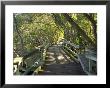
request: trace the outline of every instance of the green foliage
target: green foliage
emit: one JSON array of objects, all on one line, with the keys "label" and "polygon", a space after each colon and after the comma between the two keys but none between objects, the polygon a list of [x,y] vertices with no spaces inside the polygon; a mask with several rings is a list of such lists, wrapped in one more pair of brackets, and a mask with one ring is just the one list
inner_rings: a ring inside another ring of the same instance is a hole
[{"label": "green foliage", "polygon": [[[91,44],[85,39],[81,36],[80,32],[76,31],[79,30],[73,26],[66,18],[65,20],[64,13],[16,13],[12,16],[14,16],[14,32],[13,36],[14,42],[14,48],[18,55],[23,55],[25,51],[26,52],[29,52],[35,48],[35,47],[48,43],[51,45],[53,44],[57,44],[62,38],[66,38],[65,39],[78,45],[80,45],[82,43],[86,45],[87,45]],[[95,44],[96,42],[96,37],[94,35],[94,26],[90,20],[82,13],[69,13],[69,17],[71,17],[85,33]],[[88,13],[92,20],[93,21],[97,22],[97,14],[93,13]],[[21,52],[22,52],[22,54],[18,53]]]}]

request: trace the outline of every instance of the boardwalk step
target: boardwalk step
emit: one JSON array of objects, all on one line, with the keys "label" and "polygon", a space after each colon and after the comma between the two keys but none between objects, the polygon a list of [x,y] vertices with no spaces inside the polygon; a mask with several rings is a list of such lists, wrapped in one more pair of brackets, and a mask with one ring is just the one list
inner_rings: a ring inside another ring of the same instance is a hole
[{"label": "boardwalk step", "polygon": [[45,65],[51,65],[57,62],[55,61],[47,61],[46,60]]},{"label": "boardwalk step", "polygon": [[85,73],[82,68],[80,64],[81,63],[75,63],[75,61],[69,59],[71,58],[66,54],[68,53],[65,53],[63,49],[56,45],[55,47],[55,45],[53,46],[48,48],[47,53],[46,59],[45,60],[44,71],[39,73],[39,75],[85,75]]}]

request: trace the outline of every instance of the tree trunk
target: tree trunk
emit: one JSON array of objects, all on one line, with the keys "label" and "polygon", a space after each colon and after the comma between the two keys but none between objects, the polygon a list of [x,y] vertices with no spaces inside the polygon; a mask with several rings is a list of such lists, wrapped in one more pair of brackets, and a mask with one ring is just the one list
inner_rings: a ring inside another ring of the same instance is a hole
[{"label": "tree trunk", "polygon": [[92,23],[93,27],[94,36],[97,41],[97,33],[96,26],[97,28],[96,23],[96,22],[91,15],[90,15],[86,13],[84,13],[84,16]]},{"label": "tree trunk", "polygon": [[77,29],[77,33],[78,31],[81,35],[83,37],[89,42],[92,44],[90,45],[96,46],[95,43],[90,39],[92,38],[89,38],[86,34],[79,26],[67,13],[64,13],[63,15],[66,19],[72,26],[73,27]]},{"label": "tree trunk", "polygon": [[22,36],[21,36],[17,26],[17,22],[15,16],[16,15],[12,15],[14,16],[14,24],[15,22],[14,28],[16,31],[20,39],[22,51],[22,55],[24,53],[23,40]]}]

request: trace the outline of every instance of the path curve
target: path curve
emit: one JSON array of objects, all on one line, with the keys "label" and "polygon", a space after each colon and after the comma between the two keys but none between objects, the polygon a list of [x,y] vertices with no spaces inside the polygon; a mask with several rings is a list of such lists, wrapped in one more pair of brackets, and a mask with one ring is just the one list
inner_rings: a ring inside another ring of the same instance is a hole
[{"label": "path curve", "polygon": [[44,71],[39,73],[39,75],[86,75],[81,66],[80,63],[76,63],[67,56],[65,52],[61,49],[61,45],[54,45],[50,47],[49,47],[47,51],[47,56],[44,68]]}]

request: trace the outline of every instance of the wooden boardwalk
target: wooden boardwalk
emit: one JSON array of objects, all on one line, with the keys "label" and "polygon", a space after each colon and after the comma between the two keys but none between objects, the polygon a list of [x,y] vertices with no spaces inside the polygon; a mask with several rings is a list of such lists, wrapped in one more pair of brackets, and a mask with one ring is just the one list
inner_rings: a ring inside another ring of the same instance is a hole
[{"label": "wooden boardwalk", "polygon": [[39,75],[86,75],[86,74],[83,70],[80,63],[76,63],[68,57],[64,51],[62,50],[60,45],[56,45],[49,47],[49,49],[47,51],[47,57],[45,63],[45,65],[43,69],[45,71],[39,72]]}]

